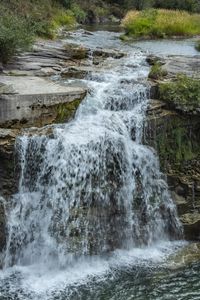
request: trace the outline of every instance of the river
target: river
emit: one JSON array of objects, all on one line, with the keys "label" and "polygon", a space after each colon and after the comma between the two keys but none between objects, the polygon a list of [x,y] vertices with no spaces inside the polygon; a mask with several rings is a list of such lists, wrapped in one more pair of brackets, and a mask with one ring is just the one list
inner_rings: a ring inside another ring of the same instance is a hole
[{"label": "river", "polygon": [[[116,299],[122,300],[135,299],[200,299],[199,293],[200,287],[198,264],[175,267],[168,261],[169,257],[184,246],[186,242],[180,240],[182,230],[177,217],[176,208],[170,196],[165,177],[160,171],[158,159],[155,150],[143,144],[143,132],[149,97],[149,85],[147,79],[149,67],[146,61],[146,48],[154,48],[154,52],[161,54],[165,47],[159,43],[152,46],[153,42],[146,43],[124,44],[119,39],[119,32],[96,31],[88,35],[81,30],[71,34],[67,41],[89,47],[88,65],[93,69],[89,76],[81,80],[64,80],[61,84],[80,85],[88,86],[88,94],[80,106],[73,121],[67,124],[55,126],[52,136],[19,136],[15,146],[21,163],[21,175],[18,194],[13,196],[11,209],[8,214],[8,239],[4,262],[4,268],[0,273],[0,300],[45,299],[59,300],[74,299],[88,300],[97,299],[107,300]],[[93,51],[99,47],[123,51],[126,55],[119,59],[107,58],[98,66],[93,65]],[[172,53],[179,51],[194,55],[193,42],[188,41],[180,51],[180,42],[174,42],[171,48]]]}]

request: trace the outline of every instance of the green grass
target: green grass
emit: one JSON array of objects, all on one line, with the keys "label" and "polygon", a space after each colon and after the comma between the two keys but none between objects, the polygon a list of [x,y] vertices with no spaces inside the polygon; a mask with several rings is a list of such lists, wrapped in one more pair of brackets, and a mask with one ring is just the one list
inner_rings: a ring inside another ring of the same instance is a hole
[{"label": "green grass", "polygon": [[159,85],[159,89],[160,99],[161,100],[171,103],[174,107],[182,110],[186,112],[195,110],[200,108],[200,79],[190,78],[184,75],[177,75],[176,81],[167,83],[162,83]]},{"label": "green grass", "polygon": [[140,11],[129,11],[125,17],[122,21],[122,26],[124,27],[126,34],[132,36],[136,38],[140,37],[157,38],[162,38],[174,36],[191,36],[195,35],[200,34],[200,14],[190,14],[184,11],[170,10],[158,9],[160,10],[152,9],[148,10]]}]

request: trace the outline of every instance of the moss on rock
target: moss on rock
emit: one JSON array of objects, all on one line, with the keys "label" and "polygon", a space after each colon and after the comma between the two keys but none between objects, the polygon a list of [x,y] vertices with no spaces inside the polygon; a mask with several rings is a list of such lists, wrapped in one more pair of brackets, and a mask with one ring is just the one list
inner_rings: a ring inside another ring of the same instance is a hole
[{"label": "moss on rock", "polygon": [[74,115],[81,101],[80,99],[77,99],[70,102],[64,103],[60,103],[60,104],[56,106],[56,111],[57,115],[56,118],[55,123],[62,123],[66,122],[71,119]]},{"label": "moss on rock", "polygon": [[168,122],[167,119],[168,118],[157,120],[157,128],[155,136],[155,145],[159,155],[161,163],[161,167],[166,170],[170,164],[173,169],[177,171],[181,171],[184,167],[186,162],[197,158],[200,154],[200,147],[199,143],[200,139],[200,125],[197,117],[189,118],[182,116],[173,114],[175,115],[169,115]]},{"label": "moss on rock", "polygon": [[200,79],[190,78],[185,75],[181,74],[177,75],[176,80],[172,82],[162,83],[159,84],[159,99],[168,102],[172,107],[187,113],[192,112],[192,113],[196,112],[200,112]]}]

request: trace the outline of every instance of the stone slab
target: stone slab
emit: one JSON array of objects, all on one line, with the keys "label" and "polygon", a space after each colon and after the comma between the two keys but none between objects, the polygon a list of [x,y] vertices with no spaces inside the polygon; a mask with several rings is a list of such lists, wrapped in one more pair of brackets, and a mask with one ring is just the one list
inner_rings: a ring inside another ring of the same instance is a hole
[{"label": "stone slab", "polygon": [[46,108],[62,103],[66,103],[71,102],[78,99],[83,99],[86,94],[86,89],[77,87],[71,87],[63,86],[50,80],[42,78],[37,77],[11,76],[0,76],[0,82],[4,84],[12,87],[12,94],[0,94],[0,127],[6,122],[14,120],[31,119],[39,117],[41,112],[41,108]]}]

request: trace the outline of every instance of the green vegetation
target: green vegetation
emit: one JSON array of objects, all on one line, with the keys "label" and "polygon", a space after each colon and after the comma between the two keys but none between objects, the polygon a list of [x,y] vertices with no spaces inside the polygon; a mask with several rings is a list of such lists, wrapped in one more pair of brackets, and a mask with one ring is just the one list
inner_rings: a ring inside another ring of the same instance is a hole
[{"label": "green vegetation", "polygon": [[5,12],[4,17],[0,19],[0,60],[4,63],[6,63],[16,52],[20,50],[24,50],[28,49],[31,44],[33,40],[33,33],[30,28],[26,24],[22,18],[22,20],[17,17],[14,15],[7,12]]},{"label": "green vegetation", "polygon": [[121,1],[119,0],[118,2],[124,3],[126,7],[130,9],[131,8],[139,10],[142,10],[148,8],[157,8],[185,10],[191,12],[195,13],[199,13],[200,11],[200,1],[198,0],[129,0]]},{"label": "green vegetation", "polygon": [[200,40],[198,40],[195,45],[196,50],[200,51]]},{"label": "green vegetation", "polygon": [[162,83],[159,85],[159,89],[160,99],[167,102],[171,103],[174,107],[179,109],[185,112],[189,112],[200,108],[200,80],[198,79],[190,78],[184,75],[178,75],[176,79],[176,81],[167,83]]},{"label": "green vegetation", "polygon": [[167,76],[167,71],[163,69],[162,70],[162,65],[158,62],[156,62],[151,68],[151,70],[148,77],[152,79],[157,79],[155,80],[161,79],[166,76]]},{"label": "green vegetation", "polygon": [[33,1],[29,0],[9,0],[11,1],[2,0],[0,7],[0,62],[5,64],[19,51],[28,49],[36,36],[40,36],[48,38],[54,38],[59,27],[64,26],[68,28],[75,26],[76,22],[75,14],[70,10],[66,9],[58,3],[60,1],[46,0],[41,1],[37,0]]},{"label": "green vegetation", "polygon": [[[36,36],[51,38],[55,37],[59,27],[63,26],[68,29],[72,28],[78,23],[90,23],[110,21],[116,21],[122,18],[128,9],[163,8],[171,8],[186,10],[197,13],[200,12],[200,4],[199,0],[33,0],[1,0],[0,9],[0,62],[7,63],[10,58],[19,51],[28,49]],[[186,13],[150,10],[141,12],[135,11],[129,12],[123,21],[125,29],[130,35],[139,36],[147,35],[160,37],[174,35],[189,35],[199,33],[199,15],[190,15]]]},{"label": "green vegetation", "polygon": [[[199,135],[198,130],[199,126],[198,117],[193,117],[192,121],[188,122],[188,117],[182,117],[178,115],[169,115],[169,121],[161,124],[163,130],[159,130],[156,133],[156,148],[159,154],[162,169],[167,171],[169,163],[172,169],[179,171],[182,169],[184,170],[184,162],[189,161],[198,157],[200,153],[199,142]],[[191,132],[191,128],[193,128],[192,134]]]},{"label": "green vegetation", "polygon": [[139,37],[162,38],[173,36],[190,36],[200,34],[200,15],[196,14],[190,14],[186,12],[182,11],[168,10],[160,9],[158,10],[152,9],[140,11],[132,11],[128,12],[122,22],[122,26],[123,26],[125,30],[127,35],[137,38]]},{"label": "green vegetation", "polygon": [[71,102],[67,103],[61,103],[57,106],[56,107],[56,112],[57,116],[56,118],[56,122],[63,123],[70,120],[74,115],[77,109],[80,104],[81,100],[80,99],[76,99]]},{"label": "green vegetation", "polygon": [[[66,29],[70,29],[76,26],[77,23],[87,23],[100,22],[109,17],[113,20],[115,16],[122,17],[122,11],[119,6],[114,4],[114,1],[92,0],[85,1],[75,0],[6,0],[1,0],[0,9],[0,62],[5,64],[19,51],[28,49],[33,41],[35,37],[39,36],[45,38],[53,38],[55,37],[59,27],[66,27]],[[113,10],[114,16],[112,16],[112,8]]]}]

